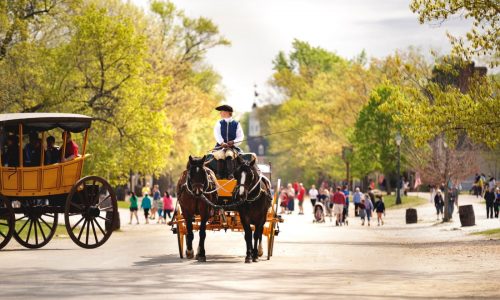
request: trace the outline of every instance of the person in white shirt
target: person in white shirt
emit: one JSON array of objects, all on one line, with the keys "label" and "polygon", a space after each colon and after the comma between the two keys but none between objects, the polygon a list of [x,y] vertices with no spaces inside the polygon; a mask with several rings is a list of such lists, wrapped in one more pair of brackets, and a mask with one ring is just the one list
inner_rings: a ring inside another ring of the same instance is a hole
[{"label": "person in white shirt", "polygon": [[309,195],[312,206],[314,207],[315,204],[317,200],[318,195],[318,191],[315,187],[315,185],[312,185],[310,191],[309,189],[308,195]]},{"label": "person in white shirt", "polygon": [[213,155],[217,162],[217,178],[225,178],[232,179],[235,166],[235,160],[241,151],[238,147],[244,139],[244,135],[242,127],[240,123],[232,118],[233,108],[228,105],[221,105],[215,109],[220,112],[221,119],[214,125],[214,136],[217,143],[213,151]]}]

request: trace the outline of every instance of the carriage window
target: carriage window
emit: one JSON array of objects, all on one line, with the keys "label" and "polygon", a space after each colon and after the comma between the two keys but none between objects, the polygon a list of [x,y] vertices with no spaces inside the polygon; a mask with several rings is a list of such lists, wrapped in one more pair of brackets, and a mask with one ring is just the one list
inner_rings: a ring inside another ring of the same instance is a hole
[{"label": "carriage window", "polygon": [[1,152],[2,156],[1,158],[1,162],[3,166],[12,167],[19,167],[19,140],[17,131],[2,131],[1,138]]},{"label": "carriage window", "polygon": [[61,150],[62,139],[60,138],[61,132],[60,130],[50,130],[45,133],[44,150],[45,150],[44,163],[46,165],[54,164],[60,162],[61,156],[60,152]]},{"label": "carriage window", "polygon": [[23,143],[24,147],[23,150],[23,163],[25,167],[40,166],[41,164],[41,159],[42,143],[39,132],[35,131],[32,131],[27,134],[23,134]]}]

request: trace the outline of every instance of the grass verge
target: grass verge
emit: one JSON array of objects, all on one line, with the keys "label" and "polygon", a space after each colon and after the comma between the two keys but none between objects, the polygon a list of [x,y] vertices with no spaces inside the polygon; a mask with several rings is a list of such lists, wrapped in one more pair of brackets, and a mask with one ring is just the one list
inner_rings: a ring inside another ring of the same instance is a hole
[{"label": "grass verge", "polygon": [[395,209],[406,208],[415,207],[428,203],[428,200],[419,197],[413,196],[403,196],[401,199],[402,204],[398,205],[395,204],[396,200],[396,196],[397,195],[393,194],[389,196],[383,196],[386,209]]},{"label": "grass verge", "polygon": [[497,229],[493,229],[482,231],[471,233],[474,235],[482,235],[486,236],[490,238],[499,238],[500,240],[500,228],[495,228]]}]

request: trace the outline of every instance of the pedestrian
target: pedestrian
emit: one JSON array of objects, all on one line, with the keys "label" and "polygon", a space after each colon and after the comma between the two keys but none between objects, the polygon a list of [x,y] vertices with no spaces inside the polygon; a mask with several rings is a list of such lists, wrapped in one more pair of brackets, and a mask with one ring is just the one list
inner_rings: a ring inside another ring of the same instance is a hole
[{"label": "pedestrian", "polygon": [[[364,196],[365,202],[365,210],[367,221],[367,225],[370,226],[370,220],[372,215],[372,211],[374,207],[373,204],[373,203],[369,194],[365,194],[365,198]],[[363,223],[362,225],[364,225],[364,220]]]},{"label": "pedestrian", "polygon": [[303,209],[303,203],[305,195],[306,190],[305,189],[302,182],[301,184],[300,182],[298,193],[297,191],[297,196],[299,208],[299,215],[303,215],[304,214]]},{"label": "pedestrian", "polygon": [[344,193],[342,192],[340,187],[337,187],[335,192],[333,196],[333,212],[336,218],[336,226],[342,225],[341,224],[343,211],[346,201]]},{"label": "pedestrian", "polygon": [[146,193],[142,199],[141,208],[143,208],[146,221],[146,224],[149,224],[148,218],[150,209],[151,209],[151,199],[150,199],[148,194]]},{"label": "pedestrian", "polygon": [[360,208],[361,200],[363,196],[364,195],[360,192],[360,188],[358,187],[356,187],[355,192],[353,196],[354,207],[355,211],[354,210],[355,216],[355,217],[359,216],[359,212]]},{"label": "pedestrian", "polygon": [[287,186],[287,202],[288,214],[292,214],[294,210],[294,203],[296,194],[296,190],[291,186],[293,185],[289,183]]},{"label": "pedestrian", "polygon": [[168,216],[169,219],[172,219],[171,214],[174,209],[173,206],[173,200],[172,198],[166,190],[164,193],[164,195],[162,201],[163,201],[164,219],[166,222]]},{"label": "pedestrian", "polygon": [[143,197],[146,194],[150,195],[149,194],[151,193],[150,184],[148,181],[145,186],[143,186],[142,190],[141,190],[142,192]]},{"label": "pedestrian", "polygon": [[374,195],[373,188],[371,187],[368,188],[368,192],[367,194],[369,197],[372,203],[372,205],[375,201],[375,193]]},{"label": "pedestrian", "polygon": [[350,192],[348,188],[348,185],[344,185],[343,190],[344,196],[345,194],[346,201],[345,208],[344,206],[345,215],[344,220],[348,215],[350,200],[349,195],[350,197]]},{"label": "pedestrian", "polygon": [[374,206],[374,212],[375,210],[377,214],[377,218],[378,226],[383,225],[384,225],[384,222],[382,216],[383,214],[385,217],[385,206],[382,195],[377,195],[376,197],[377,201]]},{"label": "pedestrian", "polygon": [[438,221],[439,219],[439,214],[440,216],[440,213],[442,218],[444,214],[443,210],[444,204],[443,196],[441,190],[437,189],[436,194],[434,197],[434,204],[436,209],[437,219]]},{"label": "pedestrian", "polygon": [[364,226],[365,221],[366,213],[365,199],[363,197],[358,205],[358,209],[359,209],[358,215],[361,219],[362,220],[362,224],[360,225]]},{"label": "pedestrian", "polygon": [[499,218],[500,199],[500,187],[497,187],[496,190],[496,199],[494,205],[495,218]]},{"label": "pedestrian", "polygon": [[[157,201],[157,206],[158,220],[157,224],[160,224],[165,223],[165,220],[163,216],[164,204],[163,199],[160,197]],[[158,192],[159,194],[159,191]],[[154,203],[154,200],[153,201]]]},{"label": "pedestrian", "polygon": [[280,214],[284,214],[287,212],[288,202],[287,188],[283,187],[282,187],[279,195],[281,211],[280,210]]},{"label": "pedestrian", "polygon": [[492,190],[494,191],[496,187],[496,181],[495,177],[491,176],[490,177],[490,178],[488,182],[488,187],[490,191]]},{"label": "pedestrian", "polygon": [[318,193],[319,195],[317,188],[316,190],[314,183],[311,187],[311,188],[308,193],[313,209],[314,207],[316,202],[318,198]]},{"label": "pedestrian", "polygon": [[133,217],[135,214],[136,221],[137,223],[135,224],[139,224],[138,216],[137,211],[138,213],[138,201],[137,197],[133,191],[129,200],[130,204],[129,206],[130,214],[130,219],[129,224],[132,224]]},{"label": "pedestrian", "polygon": [[159,186],[158,185],[154,185],[153,190],[153,198],[151,210],[150,219],[153,220],[154,220],[159,207],[159,203],[161,199],[161,195],[159,190]]},{"label": "pedestrian", "polygon": [[486,214],[487,218],[493,218],[493,212],[494,204],[496,200],[496,196],[494,190],[492,190],[488,189],[485,193],[484,197],[486,204]]}]

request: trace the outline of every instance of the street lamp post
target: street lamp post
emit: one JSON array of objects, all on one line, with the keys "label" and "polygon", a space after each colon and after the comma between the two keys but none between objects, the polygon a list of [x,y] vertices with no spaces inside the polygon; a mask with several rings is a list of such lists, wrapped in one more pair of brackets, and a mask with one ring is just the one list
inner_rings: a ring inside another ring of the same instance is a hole
[{"label": "street lamp post", "polygon": [[396,201],[396,205],[398,205],[402,203],[401,198],[401,190],[400,192],[401,187],[401,183],[400,166],[400,147],[402,140],[402,138],[399,132],[397,132],[395,139],[397,146],[398,150],[397,165],[397,190]]}]

